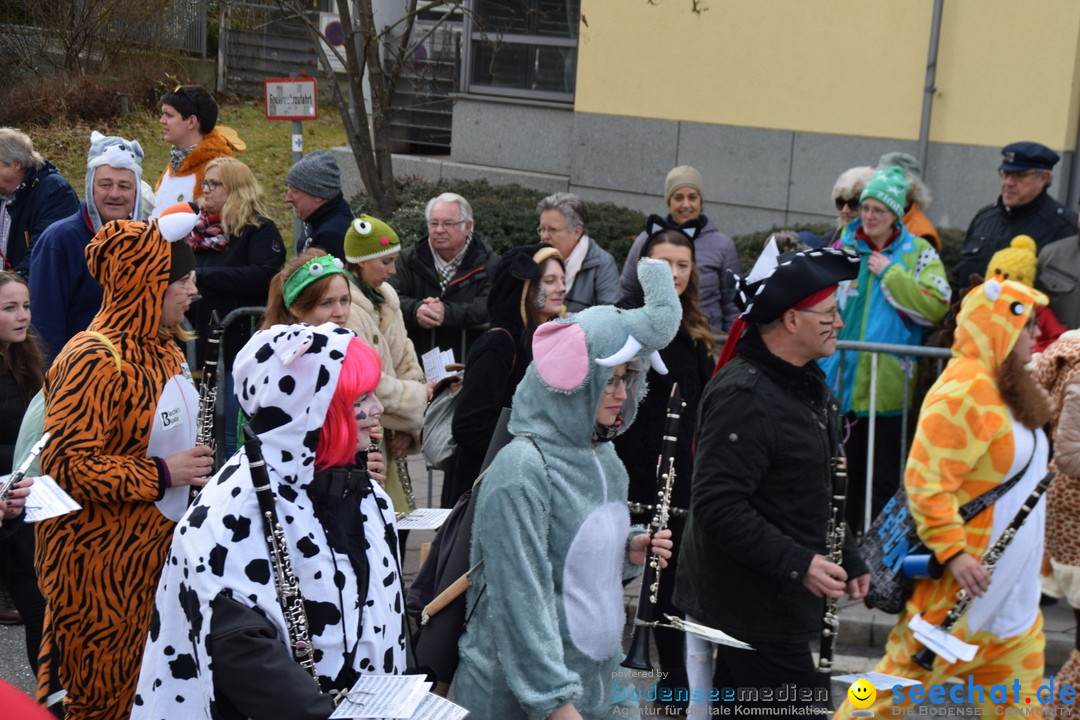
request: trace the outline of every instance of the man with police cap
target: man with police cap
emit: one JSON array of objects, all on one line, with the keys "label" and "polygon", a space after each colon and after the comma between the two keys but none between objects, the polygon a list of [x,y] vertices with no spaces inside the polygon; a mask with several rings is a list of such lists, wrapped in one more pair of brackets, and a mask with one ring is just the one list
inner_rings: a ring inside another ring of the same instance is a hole
[{"label": "man with police cap", "polygon": [[996,202],[979,210],[969,226],[952,280],[954,301],[958,300],[959,291],[970,285],[969,276],[973,273],[983,273],[994,253],[1008,246],[1011,240],[1018,235],[1027,235],[1033,238],[1040,250],[1050,242],[1076,234],[1077,214],[1065,208],[1047,193],[1052,181],[1052,169],[1060,159],[1058,154],[1046,146],[1032,142],[1016,142],[1002,148],[1003,159],[998,171],[1001,180],[999,197]]},{"label": "man with police cap", "polygon": [[700,404],[690,510],[675,587],[674,603],[693,620],[718,629],[754,646],[754,652],[719,645],[713,677],[702,677],[710,648],[688,635],[688,670],[694,687],[777,689],[795,687],[797,691],[745,700],[744,705],[776,709],[810,705],[817,676],[809,642],[821,636],[826,596],[860,598],[869,590],[869,575],[849,532],[843,546],[842,564],[827,559],[826,538],[834,487],[843,488],[843,480],[834,473],[833,460],[841,455],[841,414],[816,361],[835,352],[837,331],[843,326],[835,295],[838,283],[856,277],[860,260],[851,252],[823,249],[779,255],[772,240],[748,276],[736,279],[736,304],[744,309],[733,325],[715,374],[707,385]]}]

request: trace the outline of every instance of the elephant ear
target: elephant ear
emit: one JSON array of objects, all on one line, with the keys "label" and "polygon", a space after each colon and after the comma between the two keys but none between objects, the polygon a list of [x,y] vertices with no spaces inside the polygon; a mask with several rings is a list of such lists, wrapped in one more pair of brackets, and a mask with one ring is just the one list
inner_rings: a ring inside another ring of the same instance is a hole
[{"label": "elephant ear", "polygon": [[556,390],[571,391],[581,386],[588,376],[589,368],[588,353],[585,334],[579,323],[545,323],[535,331],[532,343],[533,359],[540,377],[546,384]]}]

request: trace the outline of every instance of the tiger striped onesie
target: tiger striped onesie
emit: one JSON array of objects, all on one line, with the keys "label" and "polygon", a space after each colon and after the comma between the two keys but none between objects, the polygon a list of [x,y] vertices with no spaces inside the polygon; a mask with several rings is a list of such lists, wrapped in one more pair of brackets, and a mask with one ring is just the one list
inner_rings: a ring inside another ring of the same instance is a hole
[{"label": "tiger striped onesie", "polygon": [[162,513],[165,502],[184,507],[188,487],[166,488],[165,456],[194,447],[194,423],[198,399],[174,339],[158,334],[171,265],[170,248],[157,229],[158,223],[117,221],[106,224],[86,249],[89,270],[104,288],[103,304],[88,329],[108,337],[110,344],[87,332],[78,333],[64,348],[47,374],[45,430],[53,434],[41,457],[41,465],[83,508],[37,524],[35,569],[47,604],[40,662],[38,695],[41,702],[61,687],[68,692],[64,701],[68,720],[127,718],[130,712],[155,592],[174,523]]},{"label": "tiger striped onesie", "polygon": [[[964,299],[958,316],[952,358],[925,398],[903,480],[921,540],[943,564],[964,550],[978,559],[994,542],[1046,472],[1049,446],[1043,430],[1026,428],[1013,417],[999,391],[996,371],[1010,353],[1035,306],[1047,304],[1044,294],[999,277],[973,289]],[[984,687],[985,705],[992,707],[989,686],[1008,684],[1010,693],[1000,707],[1014,704],[1013,682],[1019,679],[1021,690],[1015,704],[1029,709],[1037,702],[1035,692],[1042,682],[1044,641],[1039,604],[1039,582],[1045,503],[1038,503],[998,564],[984,597],[976,599],[951,634],[980,648],[971,662],[950,663],[938,656],[930,672],[911,659],[922,647],[908,624],[915,613],[934,626],[940,624],[954,604],[960,586],[948,569],[940,580],[920,580],[889,636],[885,655],[874,671],[914,679],[929,687],[954,676]],[[959,507],[1025,469],[1020,482],[987,509],[964,524],[958,512]],[[876,717],[893,718],[893,691],[881,690],[873,708]],[[847,719],[855,708],[847,700],[834,717]]]}]

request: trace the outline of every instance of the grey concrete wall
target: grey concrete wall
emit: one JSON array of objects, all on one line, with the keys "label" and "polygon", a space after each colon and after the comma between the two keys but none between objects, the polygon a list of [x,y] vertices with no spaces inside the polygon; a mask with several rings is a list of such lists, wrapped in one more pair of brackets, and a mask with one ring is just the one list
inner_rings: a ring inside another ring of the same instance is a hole
[{"label": "grey concrete wall", "polygon": [[[514,182],[548,192],[570,190],[593,202],[611,201],[648,213],[664,213],[663,184],[667,172],[676,165],[690,164],[704,176],[705,210],[723,232],[734,235],[802,222],[830,222],[836,219],[830,193],[838,174],[855,165],[875,165],[881,154],[894,150],[917,154],[916,142],[762,129],[582,113],[558,108],[460,97],[455,100],[452,157],[395,156],[395,175],[430,178],[486,179],[494,183]],[[976,211],[998,197],[1000,149],[952,144],[930,144],[924,178],[935,198],[927,214],[937,226],[965,228]],[[1059,167],[1050,193],[1061,199],[1066,193],[1073,157],[1069,152]],[[362,189],[348,150],[337,157],[354,193]]]}]

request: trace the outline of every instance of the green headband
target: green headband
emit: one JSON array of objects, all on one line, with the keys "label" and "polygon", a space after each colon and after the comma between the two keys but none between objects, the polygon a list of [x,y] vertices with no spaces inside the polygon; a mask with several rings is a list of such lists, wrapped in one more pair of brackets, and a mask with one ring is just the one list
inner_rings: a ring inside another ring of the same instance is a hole
[{"label": "green headband", "polygon": [[329,255],[312,258],[289,276],[285,283],[283,294],[285,308],[290,308],[302,291],[316,281],[334,274],[344,275],[348,281],[349,277],[341,260]]}]

